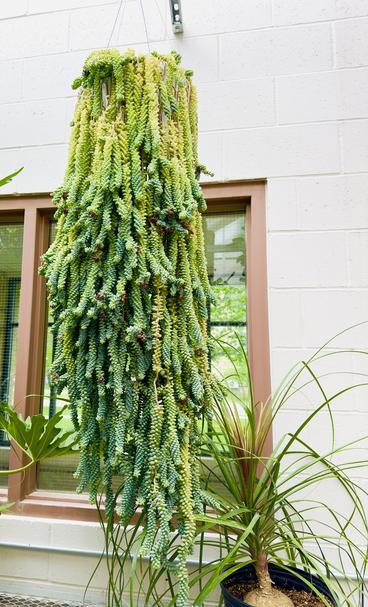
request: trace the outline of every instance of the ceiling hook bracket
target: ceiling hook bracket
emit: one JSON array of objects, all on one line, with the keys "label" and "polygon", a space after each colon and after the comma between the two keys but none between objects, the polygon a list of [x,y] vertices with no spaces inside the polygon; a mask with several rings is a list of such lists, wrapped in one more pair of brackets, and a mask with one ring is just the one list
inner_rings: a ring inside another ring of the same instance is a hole
[{"label": "ceiling hook bracket", "polygon": [[181,8],[181,0],[169,0],[172,22],[173,32],[176,34],[183,32],[183,24]]}]

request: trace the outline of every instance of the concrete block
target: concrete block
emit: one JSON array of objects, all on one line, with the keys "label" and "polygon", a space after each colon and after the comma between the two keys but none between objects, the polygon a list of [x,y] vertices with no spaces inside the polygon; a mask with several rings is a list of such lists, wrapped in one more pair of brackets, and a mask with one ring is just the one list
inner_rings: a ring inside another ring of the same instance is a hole
[{"label": "concrete block", "polygon": [[336,0],[323,0],[323,2],[314,1],[306,2],[303,0],[273,0],[273,19],[275,25],[288,25],[305,23],[335,19],[337,11],[336,8]]},{"label": "concrete block", "polygon": [[339,114],[341,118],[347,119],[352,118],[366,118],[368,114],[368,68],[358,68],[356,69],[348,69],[338,71],[340,102]]},{"label": "concrete block", "polygon": [[354,17],[367,16],[368,14],[368,8],[366,0],[336,0],[335,4],[336,6],[336,16],[341,19]]},{"label": "concrete block", "polygon": [[17,17],[27,14],[27,4],[28,4],[27,0],[12,0],[12,2],[2,2],[0,8],[0,19],[6,19],[10,18]]},{"label": "concrete block", "polygon": [[368,18],[360,18],[356,19],[336,22],[334,25],[335,29],[336,51],[336,65],[338,68],[345,67],[351,67],[368,65]]},{"label": "concrete block", "polygon": [[363,348],[366,352],[366,346],[368,342],[368,324],[353,328],[355,324],[367,321],[368,295],[368,290],[352,289],[347,289],[304,290],[299,292],[303,306],[302,311],[303,337],[301,342],[304,347],[318,347],[336,336],[341,332],[345,332],[333,340],[330,347],[343,348]]},{"label": "concrete block", "polygon": [[300,228],[305,230],[350,229],[364,228],[368,227],[368,175],[340,175],[336,176],[327,176],[300,178],[297,182],[297,187],[299,207]]},{"label": "concrete block", "polygon": [[198,87],[199,105],[199,128],[204,131],[240,128],[249,126],[270,125],[274,123],[274,103],[273,82],[271,78],[262,78],[244,81],[222,82],[203,84]]},{"label": "concrete block", "polygon": [[296,180],[293,178],[283,178],[277,179],[271,178],[267,184],[267,227],[268,231],[287,230],[293,230],[298,228],[298,210]]},{"label": "concrete block", "polygon": [[8,103],[20,100],[22,92],[22,80],[23,64],[21,60],[17,60],[15,61],[8,61],[2,62],[0,69],[2,84],[0,91],[0,103]]},{"label": "concrete block", "polygon": [[340,158],[338,132],[336,124],[325,124],[279,127],[257,128],[224,133],[224,179],[258,178],[262,177],[302,175],[324,173],[337,173],[340,169]]},{"label": "concrete block", "polygon": [[48,55],[24,60],[23,89],[23,98],[29,100],[36,99],[65,97],[76,96],[76,91],[71,90],[71,85],[75,78],[81,74],[84,62],[87,54],[85,51]]},{"label": "concrete block", "polygon": [[368,287],[368,230],[349,232],[347,236],[348,248],[348,253],[347,257],[349,278],[349,285],[356,287]]},{"label": "concrete block", "polygon": [[251,2],[240,2],[237,0],[202,0],[199,2],[192,1],[183,3],[183,19],[185,26],[185,35],[192,36],[211,34],[267,27],[272,24],[271,4],[271,0],[254,0]]},{"label": "concrete block", "polygon": [[0,150],[0,162],[4,176],[22,166],[24,170],[11,182],[6,186],[2,188],[2,194],[24,193],[37,192],[51,192],[62,183],[67,158],[68,145],[55,145],[25,148],[18,148],[7,150]]},{"label": "concrete block", "polygon": [[268,239],[269,255],[269,286],[274,288],[327,287],[345,286],[347,282],[346,243],[345,232],[314,232],[304,233],[300,232],[295,234],[285,233],[270,234]]},{"label": "concrete block", "polygon": [[329,121],[338,119],[339,114],[338,77],[336,72],[328,72],[276,77],[276,104],[278,121],[282,124]]},{"label": "concrete block", "polygon": [[290,27],[226,34],[220,36],[220,79],[226,80],[269,75],[290,74],[327,70],[332,68],[332,38],[330,26],[326,24],[316,24],[299,27]]},{"label": "concrete block", "polygon": [[32,145],[45,145],[53,143],[65,143],[66,105],[64,100],[49,100],[47,101],[36,101],[3,105],[0,113],[1,145],[2,148],[13,147],[24,147]]},{"label": "concrete block", "polygon": [[302,328],[300,290],[278,290],[270,289],[269,294],[270,335],[270,340],[271,350],[275,347],[287,347],[300,348],[302,341]]},{"label": "concrete block", "polygon": [[368,120],[357,120],[344,122],[341,129],[343,152],[343,166],[345,172],[364,172],[368,171]]},{"label": "concrete block", "polygon": [[57,13],[53,14],[49,14],[21,17],[14,20],[6,20],[0,22],[0,37],[1,41],[0,54],[0,60],[28,57],[50,53],[60,53],[68,49],[69,14],[65,13]]}]

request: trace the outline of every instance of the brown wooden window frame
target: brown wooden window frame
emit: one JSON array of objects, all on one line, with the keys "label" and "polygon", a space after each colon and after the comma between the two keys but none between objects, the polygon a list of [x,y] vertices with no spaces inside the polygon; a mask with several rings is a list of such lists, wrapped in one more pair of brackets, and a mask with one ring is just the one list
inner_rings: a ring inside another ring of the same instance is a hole
[{"label": "brown wooden window frame", "polygon": [[[41,397],[26,395],[40,395],[43,384],[47,313],[46,302],[46,289],[44,279],[38,275],[40,256],[47,248],[51,221],[55,209],[48,194],[16,196],[0,196],[0,221],[23,221],[23,243],[15,388],[15,401],[18,411],[25,417],[39,412],[41,405]],[[233,211],[244,210],[246,225],[247,319],[248,353],[253,380],[256,401],[266,402],[271,392],[268,315],[265,188],[265,180],[202,184],[209,212]],[[98,520],[95,507],[89,504],[86,495],[36,490],[36,471],[35,467],[23,475],[9,476],[8,489],[0,491],[1,498],[14,503],[12,511],[17,514],[91,521]],[[19,462],[24,460],[24,455],[13,444],[9,454],[9,469],[19,468]],[[271,434],[268,439],[267,452],[271,450],[272,440]]]}]

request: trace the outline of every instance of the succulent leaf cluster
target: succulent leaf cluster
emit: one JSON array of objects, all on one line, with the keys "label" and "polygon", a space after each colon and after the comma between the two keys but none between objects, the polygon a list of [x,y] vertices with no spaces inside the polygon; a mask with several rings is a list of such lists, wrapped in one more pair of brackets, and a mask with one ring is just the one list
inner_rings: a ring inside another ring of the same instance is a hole
[{"label": "succulent leaf cluster", "polygon": [[57,227],[56,238],[44,256],[41,271],[46,276],[57,344],[50,377],[59,390],[68,387],[71,413],[80,441],[79,491],[89,490],[93,501],[103,483],[107,513],[112,515],[115,503],[112,481],[115,474],[122,477],[119,511],[122,524],[128,523],[138,506],[145,512],[144,540],[140,551],[159,566],[165,563],[171,532],[176,529],[180,537],[177,571],[181,588],[177,605],[188,605],[186,559],[193,546],[196,512],[201,512],[204,496],[200,488],[197,454],[200,438],[199,421],[210,412],[216,387],[210,372],[207,329],[209,304],[212,297],[207,275],[201,214],[206,205],[198,182],[202,166],[198,163],[196,92],[189,72],[182,69],[178,54],[137,56],[132,50],[122,54],[114,49],[93,52],[87,59],[82,75],[73,85],[80,89],[72,130],[69,158],[64,183],[55,193]]}]

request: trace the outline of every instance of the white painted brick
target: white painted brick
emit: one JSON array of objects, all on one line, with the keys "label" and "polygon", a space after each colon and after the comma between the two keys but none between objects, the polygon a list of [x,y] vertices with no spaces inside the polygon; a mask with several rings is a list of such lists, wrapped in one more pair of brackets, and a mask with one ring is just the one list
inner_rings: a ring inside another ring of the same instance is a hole
[{"label": "white painted brick", "polygon": [[[92,573],[96,565],[96,557],[84,557],[69,555],[66,559],[64,554],[52,554],[51,552],[49,566],[49,579],[53,582],[86,587]],[[107,575],[106,561],[104,558],[96,571],[91,584],[91,588],[101,588],[106,589],[108,580]]]},{"label": "white painted brick", "polygon": [[223,145],[221,133],[204,133],[199,135],[199,151],[198,149],[200,163],[205,165],[209,171],[214,172],[214,177],[202,175],[201,181],[205,182],[213,180],[215,181],[219,181],[223,180],[223,172],[222,151]]},{"label": "white painted brick", "polygon": [[300,228],[309,230],[328,229],[339,229],[368,228],[368,175],[343,175],[339,176],[325,176],[309,178],[300,178],[297,183],[299,210]]},{"label": "white painted brick", "polygon": [[[48,545],[49,541],[51,525],[46,523],[44,519],[37,519],[29,517],[25,518],[17,516],[4,514],[0,518],[0,531],[1,541],[6,543],[11,542],[30,545]],[[24,527],[24,526],[26,526],[26,533]]]},{"label": "white painted brick", "polygon": [[350,389],[353,386],[362,381],[362,376],[356,374],[368,371],[359,362],[358,367],[352,353],[344,351],[324,351],[320,353],[315,349],[277,348],[272,351],[271,359],[272,363],[272,382],[274,391],[282,384],[283,390],[293,378],[295,395],[288,398],[282,408],[286,410],[290,409],[307,410],[314,407],[316,401],[321,401],[321,394],[317,382],[311,382],[311,376],[307,367],[302,371],[304,362],[310,368],[328,396],[331,397],[341,391],[346,391],[333,401],[333,411],[367,411],[367,402],[363,397],[368,397],[368,387]]},{"label": "white painted brick", "polygon": [[368,18],[357,19],[337,22],[335,24],[336,52],[336,61],[337,67],[353,67],[363,65],[368,65]]},{"label": "white painted brick", "polygon": [[0,103],[7,103],[19,100],[21,98],[22,86],[22,72],[23,68],[22,61],[10,61],[2,62],[0,66],[0,71],[2,84],[0,90]]},{"label": "white painted brick", "polygon": [[366,350],[368,339],[368,325],[364,324],[356,328],[350,328],[357,323],[361,323],[367,321],[368,299],[368,291],[356,289],[332,290],[324,290],[299,291],[303,308],[302,312],[303,334],[303,339],[300,343],[305,347],[318,347],[345,329],[350,329],[334,340],[333,347],[362,348]]},{"label": "white painted brick", "polygon": [[[328,411],[319,413],[315,417],[300,435],[305,440],[315,448],[317,452],[327,454],[332,447],[332,442],[333,436]],[[335,444],[341,446],[346,444],[351,440],[357,439],[364,435],[364,430],[366,427],[366,413],[356,413],[352,414],[336,412],[334,416]],[[305,413],[301,411],[285,411],[280,411],[275,427],[275,438],[286,432],[292,432],[296,430],[305,418]],[[359,458],[358,454],[350,451],[350,453],[344,453],[339,456],[335,454],[333,460],[337,463],[338,461],[348,463],[354,457]],[[366,442],[361,445],[367,446]]]},{"label": "white painted brick", "polygon": [[235,179],[323,173],[334,173],[340,171],[340,158],[337,125],[327,124],[280,127],[260,128],[224,133],[224,179]]},{"label": "white painted brick", "polygon": [[341,97],[340,106],[340,117],[345,119],[350,118],[365,118],[368,114],[368,68],[358,68],[356,69],[348,69],[337,72],[339,80],[340,92]]},{"label": "white painted brick", "polygon": [[276,102],[278,121],[282,124],[334,120],[338,117],[339,113],[338,81],[337,72],[328,72],[286,76],[282,76],[276,79]]},{"label": "white painted brick", "polygon": [[335,19],[336,17],[336,0],[324,0],[320,1],[312,0],[308,2],[304,0],[273,0],[273,20],[275,25],[288,25]]},{"label": "white painted brick", "polygon": [[344,232],[329,232],[311,233],[284,234],[280,233],[270,235],[268,241],[269,250],[268,254],[269,262],[269,284],[271,288],[290,287],[328,287],[345,286],[347,282],[346,253],[346,241]]},{"label": "white painted brick", "polygon": [[182,64],[187,69],[192,69],[194,72],[194,83],[212,82],[218,80],[218,40],[217,36],[209,36],[188,38],[177,36],[171,41],[166,41],[153,43],[150,48],[163,53],[167,53],[174,49],[182,55]]},{"label": "white painted brick", "polygon": [[1,42],[0,51],[0,59],[7,59],[32,56],[66,51],[68,47],[68,38],[69,16],[65,13],[52,14],[22,17],[18,19],[0,22],[0,38]]},{"label": "white painted brick", "polygon": [[239,128],[250,126],[269,125],[274,123],[274,103],[273,82],[271,78],[263,78],[244,81],[226,82],[220,82],[200,85],[198,89],[199,105],[199,128],[203,131]]},{"label": "white painted brick", "polygon": [[50,100],[46,101],[38,101],[3,105],[0,114],[1,148],[22,146],[43,145],[54,143],[63,143],[66,141],[65,136],[65,130],[67,118],[66,113],[66,104],[64,100]]},{"label": "white painted brick", "polygon": [[104,538],[101,526],[97,523],[86,522],[82,524],[78,521],[71,521],[55,520],[50,528],[50,545],[56,547],[63,548],[61,547],[83,550],[102,551],[104,547]]},{"label": "white painted brick", "polygon": [[256,76],[309,72],[327,70],[332,67],[332,51],[331,30],[328,24],[318,24],[309,26],[269,29],[239,33],[225,34],[220,37],[220,79],[228,80]]},{"label": "white painted brick", "polygon": [[232,31],[266,27],[271,25],[271,0],[252,0],[252,2],[239,2],[239,0],[202,0],[198,2],[191,1],[182,3],[183,19],[185,26],[185,34],[189,36],[228,32]]},{"label": "white painted brick", "polygon": [[13,0],[10,2],[5,1],[1,3],[0,8],[0,19],[4,19],[21,16],[26,14],[28,1],[26,0]]},{"label": "white painted brick", "polygon": [[343,161],[344,165],[344,170],[347,172],[363,172],[368,171],[368,120],[358,120],[354,121],[347,121],[342,126]]},{"label": "white painted brick", "polygon": [[368,6],[366,0],[336,0],[336,16],[339,18],[346,18],[364,16],[368,16]]},{"label": "white painted brick", "polygon": [[350,286],[368,287],[368,230],[363,232],[352,232],[348,234],[348,257],[349,279]]},{"label": "white painted brick", "polygon": [[[319,482],[303,488],[297,497],[300,499],[317,500],[321,506],[313,510],[313,531],[322,536],[326,537],[326,530],[329,535],[332,529],[336,529],[336,521],[331,513],[326,509],[325,504],[334,509],[340,513],[348,513],[352,515],[351,524],[348,532],[349,540],[357,545],[361,544],[366,534],[363,528],[363,524],[356,512],[356,507],[353,496],[343,489],[342,485],[335,477],[319,479]],[[355,458],[358,453],[350,448],[350,452],[345,454],[345,461],[348,462],[349,458]],[[350,566],[349,559],[346,559],[346,567],[345,571],[350,571]],[[366,487],[366,483],[359,483],[358,487],[364,491]],[[327,558],[332,556],[325,553]],[[303,478],[302,474],[296,478]],[[325,525],[329,525],[328,532]],[[363,501],[366,501],[362,493]],[[326,447],[323,452],[326,453]]]},{"label": "white painted brick", "polygon": [[1,189],[3,194],[42,192],[52,192],[62,181],[65,170],[68,146],[66,145],[54,145],[29,148],[20,148],[8,150],[0,150],[0,165],[4,175],[9,173],[24,165],[24,170],[10,183]]},{"label": "white painted brick", "polygon": [[46,580],[48,576],[49,555],[47,553],[33,552],[31,558],[29,551],[0,548],[1,575],[9,577],[25,578],[37,580]]},{"label": "white painted brick", "polygon": [[297,367],[299,370],[300,361],[306,361],[310,358],[314,351],[300,348],[281,348],[276,346],[271,352],[271,374],[272,392],[274,392],[282,385],[284,387],[294,374]]},{"label": "white painted brick", "polygon": [[298,212],[296,180],[292,178],[282,178],[280,179],[270,179],[267,185],[267,228],[269,231],[278,230],[292,230],[298,228]]},{"label": "white painted brick", "polygon": [[51,3],[50,0],[29,0],[29,4],[28,11],[31,14],[37,13],[52,12],[63,10],[75,9],[87,7],[95,5],[103,5],[114,4],[117,6],[120,2],[117,0],[53,0]]},{"label": "white painted brick", "polygon": [[271,350],[275,347],[281,347],[285,346],[290,347],[300,348],[302,341],[302,329],[301,306],[300,292],[296,290],[289,292],[281,290],[269,290],[269,311],[271,320],[270,327],[270,338]]},{"label": "white painted brick", "polygon": [[23,89],[23,97],[28,100],[36,99],[75,96],[76,92],[71,89],[71,85],[75,78],[81,74],[84,62],[87,55],[86,51],[75,52],[52,55],[48,55],[24,60]]}]

